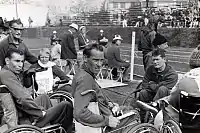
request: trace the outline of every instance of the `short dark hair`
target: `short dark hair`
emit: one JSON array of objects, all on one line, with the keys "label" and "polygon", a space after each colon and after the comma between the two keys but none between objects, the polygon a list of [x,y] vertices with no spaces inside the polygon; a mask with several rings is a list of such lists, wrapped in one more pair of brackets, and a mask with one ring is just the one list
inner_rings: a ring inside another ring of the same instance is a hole
[{"label": "short dark hair", "polygon": [[165,50],[157,48],[158,49],[154,49],[152,52],[152,56],[159,56],[159,54],[162,58],[166,57],[165,52]]},{"label": "short dark hair", "polygon": [[12,48],[8,49],[8,50],[6,54],[5,58],[7,58],[11,59],[12,58],[12,54],[15,53],[16,53],[20,55],[24,55],[24,52],[21,50],[13,48]]},{"label": "short dark hair", "polygon": [[100,45],[96,43],[92,43],[94,44],[90,44],[84,48],[83,53],[83,55],[87,57],[88,59],[91,55],[91,51],[94,49],[100,51],[104,52],[103,51],[103,47]]},{"label": "short dark hair", "polygon": [[11,26],[15,23],[20,24],[24,25],[23,24],[20,19],[16,19],[9,21],[9,27],[13,27]]}]

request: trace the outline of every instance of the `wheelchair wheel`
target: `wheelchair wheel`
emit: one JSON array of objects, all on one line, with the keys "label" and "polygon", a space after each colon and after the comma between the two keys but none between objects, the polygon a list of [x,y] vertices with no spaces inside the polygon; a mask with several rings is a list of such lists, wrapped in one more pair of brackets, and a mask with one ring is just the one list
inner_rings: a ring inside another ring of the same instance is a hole
[{"label": "wheelchair wheel", "polygon": [[14,128],[12,128],[6,131],[5,133],[45,133],[43,130],[35,126],[29,125],[20,125]]},{"label": "wheelchair wheel", "polygon": [[182,132],[178,124],[172,120],[169,120],[165,122],[161,129],[161,133],[182,133]]},{"label": "wheelchair wheel", "polygon": [[67,101],[71,103],[73,106],[74,100],[71,94],[65,91],[57,91],[51,94],[49,95],[51,96],[49,96],[51,100],[53,105],[54,105],[54,102],[55,104],[63,101]]},{"label": "wheelchair wheel", "polygon": [[142,88],[142,82],[140,82],[136,88],[136,89],[129,93],[124,99],[122,103],[122,105],[130,106],[135,107],[135,102],[138,96],[138,95]]},{"label": "wheelchair wheel", "polygon": [[159,131],[151,124],[147,123],[144,123],[137,125],[128,131],[128,133],[159,133]]}]

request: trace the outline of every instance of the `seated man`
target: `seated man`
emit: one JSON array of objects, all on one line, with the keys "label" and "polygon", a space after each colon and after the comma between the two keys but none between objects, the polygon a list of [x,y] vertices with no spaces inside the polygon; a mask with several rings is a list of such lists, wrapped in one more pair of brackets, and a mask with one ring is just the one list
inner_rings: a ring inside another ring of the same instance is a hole
[{"label": "seated man", "polygon": [[[57,67],[55,63],[50,61],[51,56],[50,54],[50,50],[47,48],[42,48],[40,51],[38,58],[38,62],[30,66],[29,70],[27,72],[27,76],[31,77],[33,73],[34,77],[34,84],[35,90],[36,90],[38,94],[42,94],[47,93],[53,90],[52,88],[55,87],[55,82],[60,80],[64,80],[66,83],[69,82],[70,78],[58,67]],[[67,85],[59,89],[60,91],[60,89],[71,93],[72,89],[71,90],[71,86]],[[31,78],[29,82],[28,79],[26,83],[29,88],[32,84],[32,79]]]},{"label": "seated man", "polygon": [[[183,91],[187,92],[188,93],[199,93],[200,83],[200,63],[199,59],[200,51],[199,46],[195,49],[194,49],[191,55],[189,60],[189,64],[191,69],[190,71],[183,75],[182,79],[179,80],[176,85],[172,90],[169,96],[165,98],[169,103],[170,105],[166,107],[165,108],[166,111],[168,115],[170,115],[174,120],[179,121],[179,113],[176,111],[174,110],[179,110],[180,99],[180,92]],[[169,119],[161,114],[163,113],[161,112],[156,116],[155,120],[155,124],[158,128],[162,125],[163,121],[164,120],[162,119],[167,120]]]},{"label": "seated man", "polygon": [[112,67],[118,68],[125,67],[124,73],[123,76],[123,80],[125,81],[129,81],[129,77],[128,77],[130,70],[129,72],[130,67],[130,63],[127,62],[121,59],[120,54],[120,50],[119,46],[121,45],[121,41],[123,40],[120,35],[115,35],[112,42],[111,46],[107,48],[107,52],[106,54],[108,61],[108,65]]},{"label": "seated man", "polygon": [[[18,114],[18,123],[21,124],[31,124],[35,125],[39,127],[43,127],[48,124],[53,124],[58,123],[62,124],[62,125],[65,130],[70,132],[71,130],[73,118],[73,108],[71,104],[67,102],[62,102],[53,107],[51,107],[45,110],[43,107],[37,105],[37,103],[38,99],[33,99],[28,91],[24,86],[26,86],[23,77],[24,55],[24,53],[18,49],[10,49],[7,53],[5,60],[6,64],[0,72],[0,84],[2,85],[6,85],[8,88],[8,90],[13,97],[13,99],[15,103]],[[44,95],[46,97],[45,98],[41,95],[39,98],[43,99],[47,99],[48,97]]]},{"label": "seated man", "polygon": [[[139,100],[148,103],[154,101],[169,95],[170,94],[170,90],[174,87],[178,79],[178,74],[174,71],[172,67],[166,63],[165,55],[165,51],[160,49],[157,49],[153,51],[152,54],[153,65],[149,66],[149,67],[147,70],[143,79],[142,85],[142,89],[139,94]],[[140,111],[141,115],[141,121],[144,120],[144,116],[145,112],[142,110]]]},{"label": "seated man", "polygon": [[[103,92],[100,87],[95,80],[96,75],[99,71],[104,59],[104,55],[102,46],[97,44],[91,44],[93,45],[89,45],[84,49],[83,53],[84,57],[84,62],[81,69],[77,71],[73,79],[72,84],[74,100],[74,116],[76,120],[77,121],[82,124],[86,126],[92,127],[99,128],[107,126],[112,128],[112,129],[117,127],[117,128],[121,127],[130,123],[138,122],[139,118],[137,114],[132,117],[126,118],[121,121],[115,117],[113,115],[112,111],[111,111],[116,104],[113,104],[107,100],[106,96]],[[91,102],[98,102],[98,108],[100,112],[100,114],[96,114],[90,110],[89,111],[88,107]],[[130,128],[124,128],[126,129],[121,129],[125,132]]]}]

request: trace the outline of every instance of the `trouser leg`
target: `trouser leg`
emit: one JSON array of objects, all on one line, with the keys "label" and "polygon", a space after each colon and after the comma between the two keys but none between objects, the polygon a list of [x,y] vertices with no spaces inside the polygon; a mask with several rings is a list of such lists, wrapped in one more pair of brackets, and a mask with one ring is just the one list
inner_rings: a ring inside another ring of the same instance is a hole
[{"label": "trouser leg", "polygon": [[47,110],[46,111],[46,115],[41,119],[37,122],[36,126],[40,127],[44,127],[46,124],[51,123],[49,124],[54,124],[58,123],[62,124],[62,126],[67,132],[71,132],[72,128],[73,118],[73,108],[71,104],[72,103],[70,103],[66,101],[64,102],[62,102],[52,107]]},{"label": "trouser leg", "polygon": [[[155,93],[150,91],[150,90],[143,89],[145,90],[141,90],[139,94],[139,100],[143,102],[148,103],[152,101],[154,96],[155,96]],[[146,111],[142,109],[140,109],[140,112],[141,122],[144,122],[144,118],[145,118]]]},{"label": "trouser leg", "polygon": [[157,91],[155,97],[154,96],[153,101],[155,101],[159,99],[167,96],[170,95],[170,90],[166,87],[164,86],[160,86]]}]

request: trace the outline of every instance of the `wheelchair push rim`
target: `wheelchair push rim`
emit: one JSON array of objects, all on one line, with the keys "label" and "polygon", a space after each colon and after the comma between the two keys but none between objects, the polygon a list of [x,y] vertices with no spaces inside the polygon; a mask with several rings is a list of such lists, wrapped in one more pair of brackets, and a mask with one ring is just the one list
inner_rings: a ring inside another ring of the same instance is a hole
[{"label": "wheelchair push rim", "polygon": [[43,130],[35,126],[29,125],[20,125],[14,128],[12,128],[6,131],[5,133],[45,133]]},{"label": "wheelchair push rim", "polygon": [[134,127],[127,132],[129,133],[160,133],[154,126],[154,125],[147,123],[143,123],[141,124],[140,124]]},{"label": "wheelchair push rim", "polygon": [[168,122],[167,120],[161,128],[161,133],[182,133],[182,132],[178,124],[172,120],[168,120]]}]

